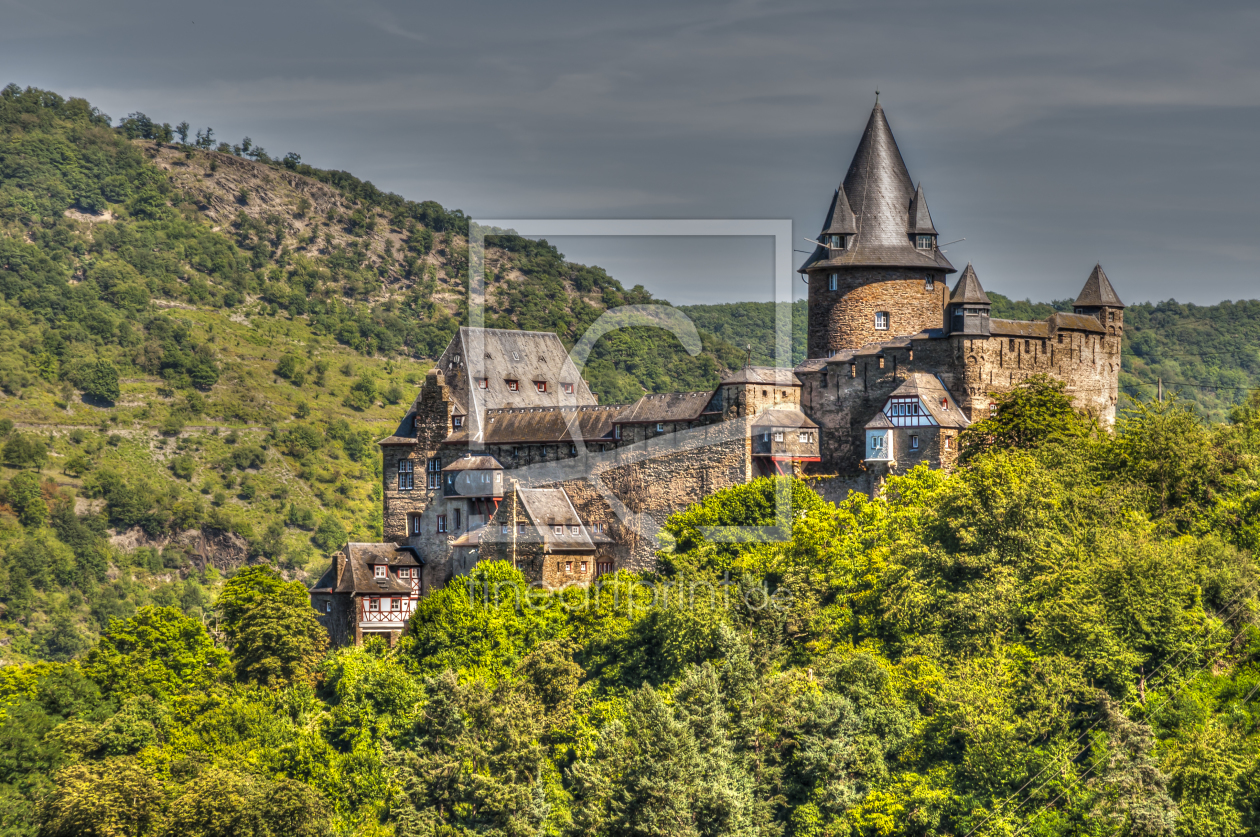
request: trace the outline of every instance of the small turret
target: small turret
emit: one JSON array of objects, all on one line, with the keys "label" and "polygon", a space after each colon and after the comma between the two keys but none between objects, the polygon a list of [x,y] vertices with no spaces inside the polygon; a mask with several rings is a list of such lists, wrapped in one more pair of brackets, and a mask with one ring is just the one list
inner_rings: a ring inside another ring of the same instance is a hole
[{"label": "small turret", "polygon": [[988,336],[990,332],[990,316],[991,304],[981,285],[972,265],[968,264],[950,295],[947,312],[946,329],[949,334],[963,334]]},{"label": "small turret", "polygon": [[1074,313],[1092,316],[1098,319],[1109,335],[1116,336],[1123,334],[1123,311],[1126,306],[1120,299],[1099,264],[1096,264],[1074,304]]}]

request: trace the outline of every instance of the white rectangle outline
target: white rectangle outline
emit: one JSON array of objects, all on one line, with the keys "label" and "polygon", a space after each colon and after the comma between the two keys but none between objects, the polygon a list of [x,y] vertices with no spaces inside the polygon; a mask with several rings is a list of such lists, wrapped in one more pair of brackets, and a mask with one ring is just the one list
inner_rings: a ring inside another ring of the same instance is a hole
[{"label": "white rectangle outline", "polygon": [[[486,234],[513,233],[525,237],[560,236],[657,236],[677,237],[770,236],[774,238],[774,285],[775,321],[774,358],[776,367],[792,369],[792,302],[792,219],[491,219],[482,221],[468,218],[469,303],[468,327],[484,329],[486,270],[484,254]],[[790,539],[791,499],[789,492],[775,491],[775,526],[726,527],[701,530],[711,540],[724,543]],[[471,355],[480,358],[481,351]]]}]

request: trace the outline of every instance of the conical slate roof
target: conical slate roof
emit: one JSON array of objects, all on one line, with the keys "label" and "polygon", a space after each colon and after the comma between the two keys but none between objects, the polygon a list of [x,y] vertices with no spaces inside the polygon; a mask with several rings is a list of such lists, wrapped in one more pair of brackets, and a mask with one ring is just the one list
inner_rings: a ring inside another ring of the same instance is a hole
[{"label": "conical slate roof", "polygon": [[1099,264],[1096,264],[1074,304],[1080,307],[1099,307],[1104,306],[1126,308],[1116,293]]},{"label": "conical slate roof", "polygon": [[827,219],[821,235],[836,234],[853,234],[857,232],[856,221],[845,194],[843,187],[839,187],[836,191],[827,215]]},{"label": "conical slate roof", "polygon": [[910,209],[910,227],[909,232],[915,234],[937,234],[930,216],[921,184],[917,188]]},{"label": "conical slate roof", "polygon": [[950,304],[991,304],[989,299],[985,293],[972,266],[969,262],[951,293],[949,300]]},{"label": "conical slate roof", "polygon": [[916,203],[916,191],[881,106],[876,103],[838,194],[844,196],[854,216],[856,227],[851,246],[842,251],[831,251],[819,246],[800,270],[850,266],[882,266],[941,269],[954,273],[954,268],[939,250],[917,250],[910,236],[921,219],[926,225],[926,231],[935,234],[920,190]]}]

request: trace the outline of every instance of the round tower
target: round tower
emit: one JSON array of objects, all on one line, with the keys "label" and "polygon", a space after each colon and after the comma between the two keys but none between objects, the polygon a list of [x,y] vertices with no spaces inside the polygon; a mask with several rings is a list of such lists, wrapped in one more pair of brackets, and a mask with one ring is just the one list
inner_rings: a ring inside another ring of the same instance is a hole
[{"label": "round tower", "polygon": [[914,186],[880,105],[876,103],[842,185],[835,192],[815,251],[799,270],[808,281],[808,358],[826,358],[843,351],[942,326],[947,297],[946,276],[956,271],[937,247],[937,236],[922,188]]}]

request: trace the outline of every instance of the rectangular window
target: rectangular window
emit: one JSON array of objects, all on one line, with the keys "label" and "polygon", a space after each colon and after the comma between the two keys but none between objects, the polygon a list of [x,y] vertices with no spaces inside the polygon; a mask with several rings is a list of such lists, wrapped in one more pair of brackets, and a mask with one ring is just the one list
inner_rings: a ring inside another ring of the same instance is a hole
[{"label": "rectangular window", "polygon": [[944,440],[944,450],[951,450],[951,438],[947,437]]},{"label": "rectangular window", "polygon": [[933,236],[929,235],[918,235],[916,238],[916,248],[922,250],[930,250],[933,246]]},{"label": "rectangular window", "polygon": [[774,442],[782,442],[784,438],[783,432],[779,431],[774,433]]},{"label": "rectangular window", "polygon": [[387,577],[387,565],[374,565],[374,577],[380,579]]},{"label": "rectangular window", "polygon": [[993,417],[997,416],[998,412],[998,407],[996,403],[992,402],[989,405],[989,417]]},{"label": "rectangular window", "polygon": [[829,235],[826,240],[828,248],[835,249],[845,249],[846,245],[846,235]]},{"label": "rectangular window", "polygon": [[488,389],[488,378],[481,377],[483,378],[477,378],[477,385],[478,389],[484,390]]},{"label": "rectangular window", "polygon": [[604,523],[594,523],[591,528],[594,532],[598,533],[602,533],[604,530]]},{"label": "rectangular window", "polygon": [[461,416],[454,416],[452,420],[453,428],[456,429],[462,429],[463,417]]},{"label": "rectangular window", "polygon": [[390,610],[395,612],[401,610],[401,601],[395,597],[390,600]]},{"label": "rectangular window", "polygon": [[574,394],[574,384],[570,383],[562,383],[561,385],[564,394]]},{"label": "rectangular window", "polygon": [[413,488],[413,476],[414,464],[412,460],[401,460],[398,465],[398,470],[397,477],[399,490],[408,490]]},{"label": "rectangular window", "polygon": [[916,435],[910,435],[910,448],[913,450],[917,450],[919,447],[919,437]]},{"label": "rectangular window", "polygon": [[857,364],[852,362],[850,365],[850,378],[856,378]]},{"label": "rectangular window", "polygon": [[509,528],[508,524],[501,524],[501,534],[509,534]]},{"label": "rectangular window", "polygon": [[831,273],[828,278],[828,291],[836,291],[838,288],[838,273]]},{"label": "rectangular window", "polygon": [[447,519],[446,515],[437,515],[437,532],[442,533],[447,532]]},{"label": "rectangular window", "polygon": [[580,570],[583,574],[587,572],[587,562],[583,561],[580,564]]},{"label": "rectangular window", "polygon": [[371,612],[376,612],[380,610],[380,600],[377,598],[368,598],[368,610]]},{"label": "rectangular window", "polygon": [[616,425],[614,429],[614,433],[615,439],[620,440],[622,437],[622,429],[621,425]]},{"label": "rectangular window", "polygon": [[572,535],[576,535],[580,534],[580,526],[576,525],[569,525],[569,533]]},{"label": "rectangular window", "polygon": [[798,439],[799,443],[808,443],[810,440],[810,434],[807,432],[801,432]]},{"label": "rectangular window", "polygon": [[659,432],[664,432],[664,424],[662,423],[657,423],[656,428],[656,432],[661,433]]},{"label": "rectangular window", "polygon": [[516,392],[519,388],[519,382],[515,380],[508,379],[506,382],[509,391]]},{"label": "rectangular window", "polygon": [[929,292],[934,291],[934,277],[931,275],[927,275],[925,278],[925,290]]},{"label": "rectangular window", "polygon": [[440,467],[441,469],[440,459],[435,457],[428,460],[426,469],[427,479],[427,489],[438,489],[440,486]]},{"label": "rectangular window", "polygon": [[421,532],[421,516],[417,514],[414,514],[409,516],[411,522],[410,529],[410,533],[413,535],[419,535]]},{"label": "rectangular window", "polygon": [[397,572],[398,577],[403,579],[408,578],[410,574],[410,570],[407,568],[400,568]]},{"label": "rectangular window", "polygon": [[570,444],[570,454],[575,456],[577,452],[577,448],[576,444]]},{"label": "rectangular window", "polygon": [[522,523],[518,523],[518,535],[522,535],[526,534],[526,524]]},{"label": "rectangular window", "polygon": [[545,381],[536,381],[534,382],[537,392],[542,393],[547,392],[547,385]]},{"label": "rectangular window", "polygon": [[573,561],[565,561],[565,573],[572,573],[572,567]]},{"label": "rectangular window", "polygon": [[876,330],[889,330],[890,318],[888,312],[876,312],[874,326]]},{"label": "rectangular window", "polygon": [[459,508],[454,511],[454,517],[453,522],[454,526],[454,530],[459,530],[461,526],[461,520],[462,512]]},{"label": "rectangular window", "polygon": [[333,608],[333,604],[330,600],[325,603],[325,613],[331,613]]},{"label": "rectangular window", "polygon": [[563,525],[553,525],[553,534],[563,534]]}]

